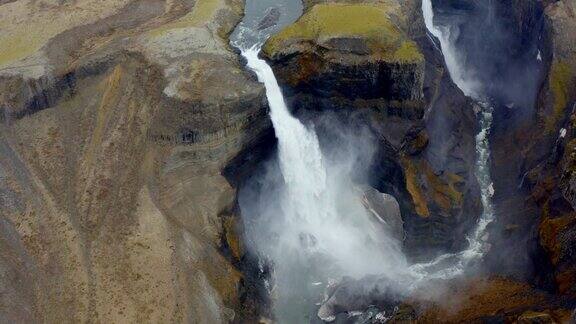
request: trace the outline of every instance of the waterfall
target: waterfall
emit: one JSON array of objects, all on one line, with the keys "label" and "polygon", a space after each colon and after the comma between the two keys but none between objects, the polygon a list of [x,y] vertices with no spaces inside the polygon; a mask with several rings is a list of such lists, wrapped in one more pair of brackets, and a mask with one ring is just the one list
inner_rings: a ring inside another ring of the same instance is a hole
[{"label": "waterfall", "polygon": [[[465,250],[455,254],[446,254],[429,263],[413,265],[412,269],[416,272],[430,274],[434,277],[448,277],[460,274],[464,272],[468,264],[482,257],[486,249],[485,242],[486,228],[494,219],[494,209],[492,204],[493,186],[491,178],[489,136],[492,123],[492,107],[483,101],[480,83],[474,78],[474,71],[466,66],[464,60],[459,54],[454,44],[454,37],[452,29],[448,26],[435,26],[432,0],[422,0],[422,11],[426,27],[433,36],[438,39],[443,56],[449,73],[453,81],[463,92],[467,96],[477,101],[478,106],[477,113],[481,131],[476,135],[475,141],[477,154],[476,168],[475,172],[481,191],[481,199],[483,211],[473,232],[467,239],[469,244]],[[449,259],[452,265],[439,271],[436,267]],[[430,269],[436,269],[431,274]]]},{"label": "waterfall", "polygon": [[474,78],[474,74],[472,70],[466,68],[464,60],[456,49],[454,43],[457,33],[455,34],[449,26],[438,26],[434,24],[434,15],[432,3],[432,0],[422,0],[422,11],[426,28],[439,42],[441,51],[445,60],[446,66],[453,81],[464,93],[467,96],[478,99],[478,95],[480,86],[479,82]]},{"label": "waterfall", "polygon": [[[264,85],[270,109],[270,116],[278,143],[278,163],[281,176],[281,188],[275,197],[268,198],[269,192],[261,193],[257,199],[264,200],[264,207],[254,209],[254,199],[241,196],[240,203],[243,215],[257,218],[248,229],[256,243],[256,249],[274,265],[274,293],[278,298],[275,304],[276,314],[282,322],[301,322],[309,307],[321,301],[321,294],[331,279],[338,279],[344,276],[359,278],[371,274],[385,274],[391,277],[404,277],[408,266],[399,242],[371,216],[362,203],[361,195],[351,180],[353,154],[346,156],[351,161],[335,160],[323,154],[314,128],[303,124],[289,112],[280,88],[270,66],[258,56],[260,48],[259,44],[248,48],[240,47],[242,55],[247,60],[247,65]],[[303,305],[295,306],[301,301]]]}]

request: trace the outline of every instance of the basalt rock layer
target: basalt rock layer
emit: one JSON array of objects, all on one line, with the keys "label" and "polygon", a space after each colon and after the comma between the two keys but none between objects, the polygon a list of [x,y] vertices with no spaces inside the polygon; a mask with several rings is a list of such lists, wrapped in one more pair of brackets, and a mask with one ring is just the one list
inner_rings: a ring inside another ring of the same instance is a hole
[{"label": "basalt rock layer", "polygon": [[[259,298],[238,223],[235,185],[275,147],[263,89],[228,45],[228,35],[241,18],[243,0],[75,0],[0,0],[0,322],[174,322],[215,323],[255,321],[267,303]],[[371,186],[397,199],[403,222],[405,251],[415,260],[428,259],[435,253],[461,250],[481,210],[479,190],[474,173],[476,157],[474,137],[478,130],[473,104],[450,79],[437,46],[426,33],[418,1],[370,0],[305,0],[305,16],[267,42],[263,55],[270,60],[294,112],[304,120],[316,123],[321,140],[336,131],[319,117],[330,110],[342,123],[371,129],[379,146],[371,170]],[[347,296],[341,286],[330,303],[331,310],[374,304],[391,309],[397,321],[418,319],[423,322],[568,322],[576,297],[576,32],[575,0],[552,1],[501,1],[510,31],[531,37],[515,39],[513,54],[541,61],[542,67],[534,78],[534,95],[512,90],[513,96],[498,90],[519,76],[498,68],[502,81],[492,88],[497,103],[491,146],[497,220],[490,230],[489,274],[521,274],[513,279],[497,277],[449,284],[447,293],[463,303],[456,305],[410,299],[394,306],[376,296]],[[460,3],[455,20],[474,8],[474,1]],[[277,13],[271,10],[260,28],[275,24]]]}]

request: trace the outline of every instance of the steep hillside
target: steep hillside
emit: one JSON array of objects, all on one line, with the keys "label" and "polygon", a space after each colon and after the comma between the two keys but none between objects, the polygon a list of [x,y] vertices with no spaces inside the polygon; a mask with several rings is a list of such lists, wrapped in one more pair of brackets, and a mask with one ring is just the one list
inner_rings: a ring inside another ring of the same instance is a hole
[{"label": "steep hillside", "polygon": [[[0,129],[0,233],[0,287],[0,322],[36,322],[178,322],[215,323],[252,315],[239,304],[244,278],[238,267],[241,254],[234,218],[235,190],[221,174],[223,167],[243,149],[271,132],[261,86],[243,69],[236,54],[229,48],[227,36],[242,16],[243,2],[218,0],[181,1],[147,0],[106,1],[80,0],[76,1],[21,0],[0,3],[0,110],[3,114]],[[234,253],[221,253],[231,247]]]}]

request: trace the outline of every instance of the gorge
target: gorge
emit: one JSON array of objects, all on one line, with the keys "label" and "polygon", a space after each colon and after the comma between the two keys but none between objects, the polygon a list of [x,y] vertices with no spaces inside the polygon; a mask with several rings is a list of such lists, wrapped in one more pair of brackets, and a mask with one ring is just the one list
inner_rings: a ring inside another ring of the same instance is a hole
[{"label": "gorge", "polygon": [[27,322],[357,323],[570,323],[576,320],[576,228],[574,116],[576,104],[576,2],[572,0],[539,1],[415,0],[118,0],[94,1],[10,0],[0,4],[0,322]]},{"label": "gorge", "polygon": [[[317,135],[312,125],[306,126],[290,114],[272,69],[257,55],[269,35],[257,29],[253,21],[251,26],[245,22],[240,24],[231,44],[238,46],[247,61],[247,66],[256,73],[260,82],[264,83],[270,108],[270,115],[278,142],[278,169],[268,170],[282,175],[265,175],[261,185],[277,193],[271,195],[265,191],[240,193],[240,209],[246,220],[248,240],[255,242],[257,253],[274,269],[272,281],[277,295],[276,317],[281,322],[303,322],[310,318],[306,312],[310,306],[295,307],[294,299],[301,298],[309,304],[322,302],[320,291],[326,290],[329,281],[345,276],[361,277],[370,275],[384,276],[386,281],[396,281],[392,289],[399,295],[407,295],[431,279],[449,279],[464,274],[467,264],[483,256],[486,226],[494,219],[491,199],[493,191],[489,167],[489,150],[488,137],[491,125],[492,113],[489,105],[479,105],[480,131],[476,138],[477,161],[476,172],[481,189],[483,213],[468,238],[468,247],[458,253],[441,255],[429,262],[409,265],[400,248],[401,242],[393,237],[391,220],[382,220],[386,228],[378,230],[379,224],[370,223],[368,211],[360,204],[360,191],[353,191],[352,170],[342,166],[354,167],[354,161],[363,154],[353,151],[331,156],[345,160],[331,160],[321,150]],[[460,61],[447,29],[443,32],[433,24],[433,9],[430,1],[422,1],[422,10],[427,29],[440,41],[451,76],[466,95],[478,100],[482,98],[474,87],[477,81],[464,74]],[[335,314],[324,314],[321,319],[333,321]],[[271,184],[280,177],[281,184]],[[365,141],[364,145],[374,145]]]}]

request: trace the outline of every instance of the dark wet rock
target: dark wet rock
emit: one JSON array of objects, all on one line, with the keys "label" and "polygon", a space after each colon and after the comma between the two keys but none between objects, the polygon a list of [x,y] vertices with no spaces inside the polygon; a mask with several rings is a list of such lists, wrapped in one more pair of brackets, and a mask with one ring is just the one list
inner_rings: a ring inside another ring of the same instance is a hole
[{"label": "dark wet rock", "polygon": [[[575,285],[576,279],[569,246],[574,246],[574,228],[572,215],[574,211],[572,182],[574,135],[573,116],[576,97],[576,80],[574,72],[576,65],[576,52],[572,45],[576,39],[574,10],[569,1],[541,2],[528,1],[503,9],[510,13],[509,18],[521,21],[514,32],[524,36],[519,37],[526,47],[537,45],[542,70],[533,73],[541,78],[538,89],[533,91],[536,98],[529,103],[511,108],[502,104],[498,105],[495,115],[493,138],[491,144],[493,148],[493,160],[492,164],[495,194],[494,199],[498,216],[491,239],[495,248],[489,256],[489,264],[498,264],[493,271],[504,271],[528,278],[543,288],[574,296],[574,290],[569,288]],[[536,41],[530,38],[534,32],[540,38]],[[514,231],[505,231],[505,227],[513,227]],[[534,63],[538,58],[533,54]]]},{"label": "dark wet rock", "polygon": [[403,303],[395,307],[394,311],[389,321],[390,323],[401,324],[405,324],[412,323],[417,320],[417,313],[414,307],[408,304]]}]

